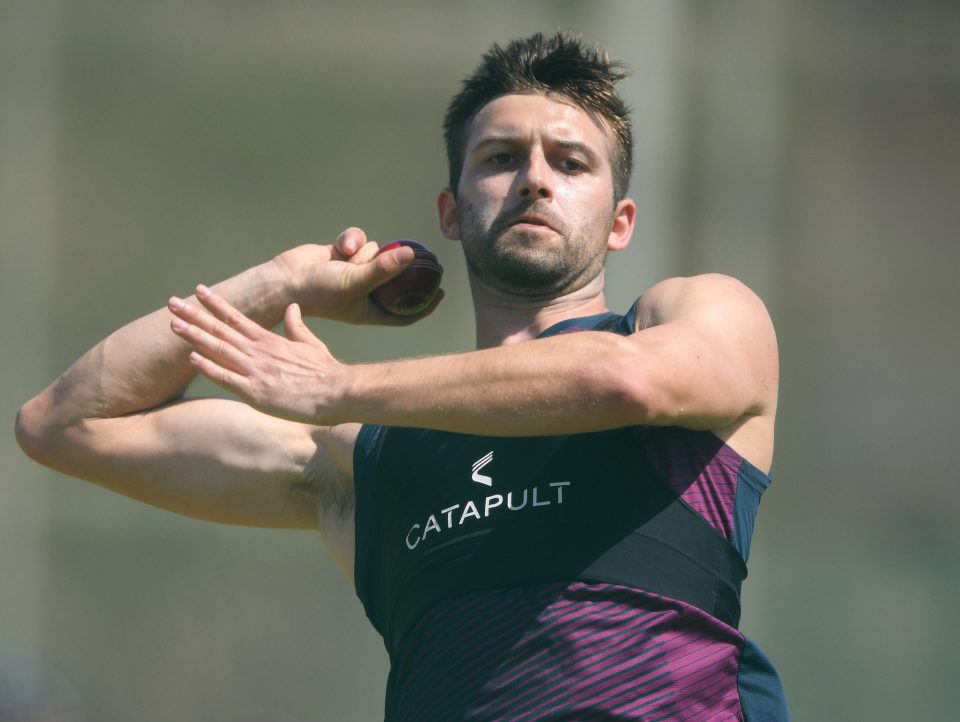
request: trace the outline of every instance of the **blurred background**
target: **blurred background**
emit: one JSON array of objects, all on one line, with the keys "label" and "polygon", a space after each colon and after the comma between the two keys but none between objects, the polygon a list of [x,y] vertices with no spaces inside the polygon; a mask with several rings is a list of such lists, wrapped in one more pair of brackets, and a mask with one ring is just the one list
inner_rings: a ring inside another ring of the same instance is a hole
[{"label": "blurred background", "polygon": [[762,645],[782,674],[795,720],[952,720],[960,706],[960,550],[958,473],[950,461],[960,412],[960,291],[960,4],[948,2],[723,2],[532,0],[522,3],[169,0],[160,4],[88,0],[0,0],[0,410],[6,420],[0,455],[0,719],[101,722],[373,720],[381,718],[387,658],[351,590],[326,557],[317,534],[222,527],[163,513],[35,466],[17,449],[12,433],[15,410],[104,334],[203,282],[217,281],[303,241],[329,242],[347,225],[360,225],[377,241],[411,236],[433,246],[447,270],[445,303],[431,318],[405,331],[312,324],[342,360],[363,361],[471,349],[474,327],[459,248],[438,234],[433,199],[447,178],[439,124],[448,99],[488,45],[541,30],[574,29],[605,47],[634,70],[623,90],[634,110],[637,146],[633,194],[641,210],[633,244],[609,263],[609,305],[623,311],[647,286],[666,276],[718,271],[739,276],[765,299],[777,325],[782,355],[782,392],[773,485],[761,505],[745,593],[743,630]]}]

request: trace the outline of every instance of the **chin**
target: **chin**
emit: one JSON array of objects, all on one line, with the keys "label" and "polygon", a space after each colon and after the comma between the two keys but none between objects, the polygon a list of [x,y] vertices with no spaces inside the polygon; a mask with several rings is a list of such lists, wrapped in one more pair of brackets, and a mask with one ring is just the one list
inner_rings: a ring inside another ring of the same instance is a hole
[{"label": "chin", "polygon": [[478,278],[486,284],[500,291],[513,295],[527,297],[547,297],[564,293],[568,285],[577,279],[571,279],[569,270],[562,266],[558,267],[555,257],[541,253],[513,253],[499,255],[495,262],[483,269],[473,269]]}]

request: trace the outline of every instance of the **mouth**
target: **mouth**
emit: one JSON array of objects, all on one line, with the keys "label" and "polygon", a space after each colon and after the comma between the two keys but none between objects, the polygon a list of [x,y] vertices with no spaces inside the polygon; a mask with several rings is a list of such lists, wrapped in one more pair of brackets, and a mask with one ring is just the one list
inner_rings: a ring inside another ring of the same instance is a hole
[{"label": "mouth", "polygon": [[555,231],[556,229],[545,219],[543,217],[532,214],[523,214],[512,221],[510,225],[515,227],[520,226],[537,227]]}]

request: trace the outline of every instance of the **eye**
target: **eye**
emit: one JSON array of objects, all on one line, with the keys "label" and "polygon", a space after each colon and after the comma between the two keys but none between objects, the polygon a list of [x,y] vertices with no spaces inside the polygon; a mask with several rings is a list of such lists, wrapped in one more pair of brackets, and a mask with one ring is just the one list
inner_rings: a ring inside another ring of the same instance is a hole
[{"label": "eye", "polygon": [[492,155],[487,158],[487,163],[494,166],[506,166],[513,162],[514,158],[514,154],[509,152],[503,151],[504,152],[499,152]]},{"label": "eye", "polygon": [[583,172],[587,170],[586,165],[575,158],[567,157],[560,160],[560,166],[563,171],[573,174]]}]

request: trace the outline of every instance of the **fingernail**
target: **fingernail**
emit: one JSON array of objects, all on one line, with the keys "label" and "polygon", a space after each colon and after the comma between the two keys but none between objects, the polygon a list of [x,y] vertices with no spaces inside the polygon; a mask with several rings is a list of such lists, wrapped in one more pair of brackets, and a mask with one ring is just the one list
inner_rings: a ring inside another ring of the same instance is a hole
[{"label": "fingernail", "polygon": [[187,324],[179,318],[175,318],[171,323],[172,328],[177,331],[182,331],[187,328]]},{"label": "fingernail", "polygon": [[179,298],[174,296],[169,299],[168,304],[171,308],[182,309],[186,307],[186,305],[183,300]]},{"label": "fingernail", "polygon": [[211,291],[207,286],[201,284],[197,286],[196,293],[197,297],[205,297],[210,295]]}]

